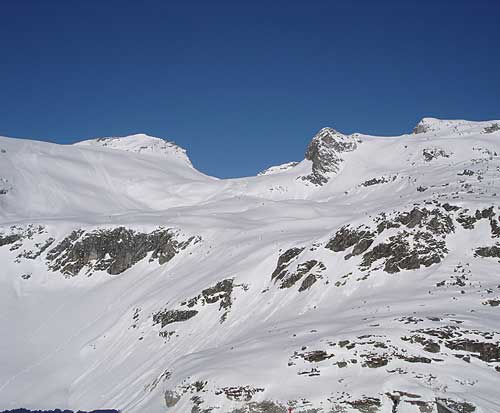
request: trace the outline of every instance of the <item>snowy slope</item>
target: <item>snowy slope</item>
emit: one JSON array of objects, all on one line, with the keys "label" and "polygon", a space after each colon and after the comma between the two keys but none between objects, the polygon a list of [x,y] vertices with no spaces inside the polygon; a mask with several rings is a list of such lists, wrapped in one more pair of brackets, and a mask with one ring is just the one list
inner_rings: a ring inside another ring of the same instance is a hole
[{"label": "snowy slope", "polygon": [[154,137],[144,134],[135,134],[122,137],[116,137],[100,138],[82,141],[75,144],[75,146],[108,148],[114,150],[137,153],[162,158],[169,163],[177,163],[186,166],[193,167],[188,157],[185,150],[174,143],[160,138]]},{"label": "snowy slope", "polygon": [[436,397],[460,411],[491,412],[500,411],[500,283],[498,276],[500,257],[500,121],[476,122],[423,119],[411,134],[388,138],[360,134],[346,135],[326,127],[313,138],[303,161],[274,167],[256,177],[222,180],[206,176],[194,169],[183,149],[164,140],[143,135],[92,140],[68,146],[0,137],[0,300],[2,307],[0,314],[0,409],[17,407],[86,409],[119,408],[126,412],[286,412],[289,405],[296,412],[436,412]]}]

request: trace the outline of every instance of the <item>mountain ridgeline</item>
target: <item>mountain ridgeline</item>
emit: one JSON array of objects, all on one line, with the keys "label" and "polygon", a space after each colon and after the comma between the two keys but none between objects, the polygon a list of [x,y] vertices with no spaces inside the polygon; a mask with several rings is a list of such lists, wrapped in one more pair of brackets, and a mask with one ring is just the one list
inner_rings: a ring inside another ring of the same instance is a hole
[{"label": "mountain ridgeline", "polygon": [[346,135],[331,128],[322,128],[306,148],[304,160],[271,167],[256,176],[236,179],[215,179],[196,170],[183,149],[171,142],[141,134],[90,140],[68,145],[0,137],[0,270],[1,332],[0,409],[50,410],[56,406],[71,410],[117,409],[122,412],[261,413],[313,412],[380,413],[435,413],[447,408],[451,411],[485,413],[500,411],[500,276],[500,121],[478,122],[424,118],[410,135],[379,137],[357,133]]}]

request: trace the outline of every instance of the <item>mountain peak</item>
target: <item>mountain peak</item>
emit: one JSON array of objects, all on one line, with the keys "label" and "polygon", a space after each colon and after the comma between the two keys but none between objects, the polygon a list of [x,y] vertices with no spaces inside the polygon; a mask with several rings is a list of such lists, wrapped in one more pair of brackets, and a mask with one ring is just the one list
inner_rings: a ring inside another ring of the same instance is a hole
[{"label": "mountain peak", "polygon": [[331,127],[324,127],[320,129],[316,136],[320,135],[324,136],[325,135],[344,135],[335,129]]},{"label": "mountain peak", "polygon": [[191,162],[186,154],[186,150],[174,143],[165,139],[141,133],[119,137],[105,137],[87,140],[75,143],[78,146],[83,146],[102,147],[115,150],[138,153],[142,155],[146,155],[158,157],[165,157],[172,161],[180,161],[192,166]]},{"label": "mountain peak", "polygon": [[445,119],[441,119],[430,117],[423,117],[418,123],[413,130],[413,134],[430,134],[434,136],[455,135],[460,135],[480,132],[488,128],[495,124],[494,121],[474,121],[455,119],[456,120]]},{"label": "mountain peak", "polygon": [[317,185],[324,185],[328,180],[328,174],[337,173],[343,160],[341,154],[345,152],[349,152],[354,151],[357,147],[357,140],[351,135],[345,135],[328,126],[320,130],[313,138],[308,146],[304,158],[312,162],[312,173],[303,178]]}]

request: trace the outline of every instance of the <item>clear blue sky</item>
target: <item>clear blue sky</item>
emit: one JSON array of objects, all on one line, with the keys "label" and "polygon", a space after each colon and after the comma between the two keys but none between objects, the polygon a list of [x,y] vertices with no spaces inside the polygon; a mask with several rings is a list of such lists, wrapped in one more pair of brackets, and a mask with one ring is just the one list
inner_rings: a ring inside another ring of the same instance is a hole
[{"label": "clear blue sky", "polygon": [[311,137],[323,126],[331,126],[343,132],[360,132],[385,135],[409,132],[421,117],[464,118],[475,120],[500,118],[500,0],[303,1],[286,0],[248,1],[103,1],[0,0],[0,134],[66,143],[92,137],[121,135],[142,132],[171,139],[186,148],[195,166],[205,173],[222,177],[251,175],[270,165],[301,159]]}]

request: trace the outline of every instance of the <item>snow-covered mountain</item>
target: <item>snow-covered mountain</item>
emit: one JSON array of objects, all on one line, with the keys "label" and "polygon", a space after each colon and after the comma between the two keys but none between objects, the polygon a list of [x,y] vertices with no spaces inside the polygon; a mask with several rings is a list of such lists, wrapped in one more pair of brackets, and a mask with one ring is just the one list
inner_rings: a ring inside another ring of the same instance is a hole
[{"label": "snow-covered mountain", "polygon": [[184,150],[173,143],[145,135],[100,139],[65,145],[0,137],[0,403],[0,409],[21,407],[86,409],[117,408],[125,412],[285,412],[292,406],[294,412],[437,412],[436,399],[460,412],[500,412],[500,202],[500,121],[477,122],[424,118],[411,134],[383,138],[361,134],[346,135],[324,127],[312,140],[302,161],[273,167],[255,177],[223,180],[207,176],[194,169]]}]

